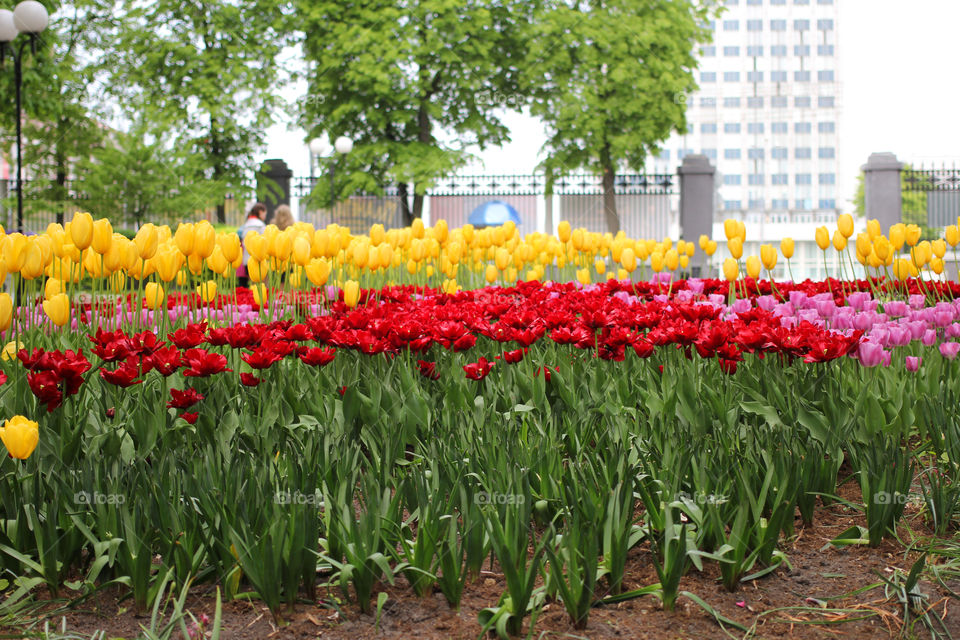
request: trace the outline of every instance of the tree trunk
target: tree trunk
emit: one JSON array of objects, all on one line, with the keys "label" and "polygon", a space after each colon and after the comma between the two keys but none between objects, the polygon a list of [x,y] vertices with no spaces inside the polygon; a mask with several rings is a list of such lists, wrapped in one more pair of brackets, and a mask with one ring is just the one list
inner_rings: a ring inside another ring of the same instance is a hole
[{"label": "tree trunk", "polygon": [[412,224],[413,218],[410,207],[408,187],[407,183],[401,181],[397,186],[397,195],[399,202],[402,224],[405,226]]},{"label": "tree trunk", "polygon": [[64,118],[59,119],[60,140],[57,144],[55,154],[56,176],[56,200],[58,204],[56,215],[56,222],[62,225],[64,222],[67,204],[67,192],[66,188],[67,172],[67,159],[62,147],[63,145],[62,141],[66,135],[66,131],[69,123]]},{"label": "tree trunk", "polygon": [[[215,118],[211,117],[210,122],[210,132],[211,156],[213,160],[213,176],[215,181],[219,182],[225,172],[223,168],[222,148],[216,127],[216,122]],[[224,201],[221,199],[216,206],[216,216],[218,224],[226,224]]]},{"label": "tree trunk", "polygon": [[[427,108],[429,97],[421,99],[418,114],[418,141],[422,143],[429,144],[433,142],[429,112]],[[413,218],[422,218],[425,195],[417,192],[416,184],[414,184],[415,190],[413,204]]]},{"label": "tree trunk", "polygon": [[615,235],[620,229],[620,219],[616,208],[615,191],[615,169],[610,154],[609,142],[602,148],[600,162],[601,161],[604,214],[608,231]]}]

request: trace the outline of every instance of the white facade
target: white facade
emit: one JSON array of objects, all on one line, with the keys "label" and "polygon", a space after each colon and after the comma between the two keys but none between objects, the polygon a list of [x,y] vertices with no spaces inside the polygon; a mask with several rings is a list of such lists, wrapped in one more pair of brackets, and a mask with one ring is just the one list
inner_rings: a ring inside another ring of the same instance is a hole
[{"label": "white facade", "polygon": [[[833,232],[845,186],[840,184],[839,137],[841,86],[839,75],[838,0],[726,0],[726,10],[711,24],[714,42],[701,48],[696,76],[700,90],[689,99],[687,135],[674,135],[663,147],[663,153],[648,164],[648,171],[672,172],[686,154],[705,153],[717,168],[718,194],[713,238],[722,245],[712,263],[720,264],[726,250],[722,222],[725,218],[743,219],[748,227],[744,255],[759,254],[760,243],[778,244],[782,237],[793,237],[797,246],[791,269],[796,279],[823,277],[822,253],[813,242],[815,227],[826,224]],[[783,259],[774,274],[779,278],[788,276]]]}]

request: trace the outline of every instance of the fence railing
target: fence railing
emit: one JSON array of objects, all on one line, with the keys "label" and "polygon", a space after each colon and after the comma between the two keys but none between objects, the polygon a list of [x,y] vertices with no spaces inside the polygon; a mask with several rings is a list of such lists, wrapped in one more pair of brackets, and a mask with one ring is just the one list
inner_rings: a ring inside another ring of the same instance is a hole
[{"label": "fence railing", "polygon": [[[908,193],[926,194],[926,211],[927,227],[939,228],[957,224],[960,213],[960,167],[944,168],[905,169],[902,174],[903,190]],[[908,203],[904,201],[903,215],[907,214]],[[912,201],[908,204],[916,208],[919,204]]]}]

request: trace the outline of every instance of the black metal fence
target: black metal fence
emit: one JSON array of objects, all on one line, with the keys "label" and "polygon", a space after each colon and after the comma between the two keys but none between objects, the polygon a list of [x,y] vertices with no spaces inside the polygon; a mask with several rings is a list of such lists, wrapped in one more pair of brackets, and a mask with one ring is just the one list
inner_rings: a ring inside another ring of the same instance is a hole
[{"label": "black metal fence", "polygon": [[348,227],[354,231],[364,231],[375,224],[382,224],[386,228],[403,227],[403,221],[400,201],[395,187],[387,187],[382,194],[356,194],[338,202],[331,208],[328,203],[324,205],[318,203],[313,196],[314,190],[319,181],[327,179],[320,177],[296,178],[292,184],[292,195],[299,199],[299,220],[313,224],[317,229],[333,223]]},{"label": "black metal fence", "polygon": [[905,169],[902,175],[903,190],[908,193],[925,193],[927,225],[933,228],[940,228],[950,225],[957,224],[960,216],[960,168],[953,168],[917,169]]}]

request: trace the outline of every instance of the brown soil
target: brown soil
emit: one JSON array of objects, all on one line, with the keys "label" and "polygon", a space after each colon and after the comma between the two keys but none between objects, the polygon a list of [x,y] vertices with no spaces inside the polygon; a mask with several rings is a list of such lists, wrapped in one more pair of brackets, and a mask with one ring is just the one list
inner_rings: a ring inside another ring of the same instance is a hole
[{"label": "brown soil", "polygon": [[[720,584],[716,563],[707,563],[703,574],[693,570],[682,580],[681,589],[694,593],[724,616],[752,629],[755,638],[887,638],[901,633],[903,624],[903,607],[894,599],[887,600],[882,587],[841,598],[843,594],[880,582],[879,574],[890,577],[895,567],[908,572],[916,556],[892,541],[885,541],[879,548],[823,546],[853,524],[866,525],[861,513],[838,504],[818,508],[813,528],[799,529],[794,539],[782,545],[793,569],[784,568],[729,593]],[[476,639],[482,631],[476,616],[481,609],[495,605],[506,586],[502,576],[496,571],[484,572],[476,582],[467,586],[459,613],[450,609],[440,592],[417,598],[401,577],[395,586],[383,585],[389,596],[377,626],[374,615],[362,615],[354,604],[341,603],[337,612],[328,602],[343,600],[337,588],[321,594],[316,605],[300,605],[285,615],[286,624],[278,627],[261,602],[236,601],[223,604],[223,638],[228,640],[295,639],[352,639],[371,638]],[[586,630],[574,630],[560,602],[546,604],[536,621],[532,638],[619,638],[663,640],[729,637],[712,617],[687,597],[680,596],[675,612],[664,612],[656,598],[648,596],[592,609]],[[130,611],[131,601],[117,602],[118,591],[105,591],[66,614],[68,631],[87,635],[102,629],[108,638],[136,638],[141,625],[149,625],[149,616],[137,617]],[[636,589],[657,582],[648,547],[641,545],[630,553],[624,590]],[[939,586],[921,581],[921,589],[954,636],[960,635],[960,609]],[[213,617],[214,601],[212,587],[202,585],[191,596],[187,606],[192,615]],[[840,488],[839,494],[852,502],[859,502],[859,489],[850,481]],[[908,511],[909,524],[918,534],[929,535],[921,519]],[[744,632],[729,628],[732,637],[743,638]],[[60,617],[50,620],[50,626],[60,628]],[[830,610],[820,608],[818,601],[829,601]],[[929,635],[918,625],[916,635]],[[960,591],[960,585],[948,584],[952,590]]]}]

